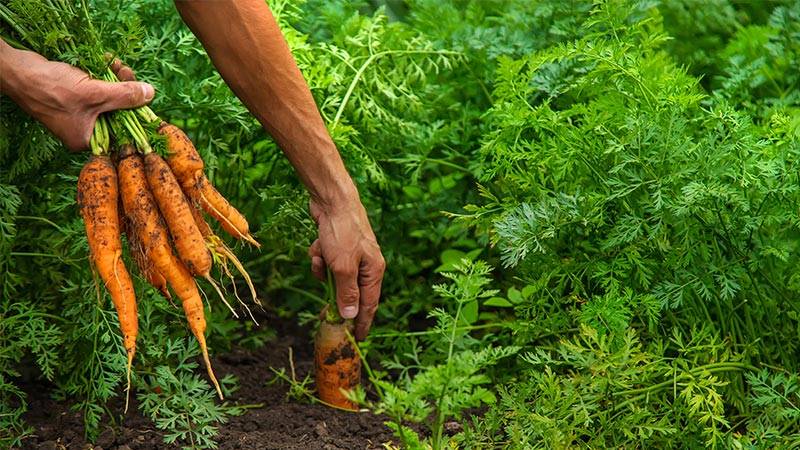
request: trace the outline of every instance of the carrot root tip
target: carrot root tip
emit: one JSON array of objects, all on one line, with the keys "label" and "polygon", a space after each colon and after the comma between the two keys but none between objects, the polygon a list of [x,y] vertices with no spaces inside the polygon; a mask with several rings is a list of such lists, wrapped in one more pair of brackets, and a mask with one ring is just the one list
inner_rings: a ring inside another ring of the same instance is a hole
[{"label": "carrot root tip", "polygon": [[210,360],[207,347],[203,341],[201,344],[204,362],[206,366],[208,375],[218,394],[220,400],[224,400],[224,397],[221,388],[213,371]]},{"label": "carrot root tip", "polygon": [[125,402],[124,413],[127,413],[129,406],[130,393],[131,385],[131,379],[132,363],[134,355],[133,351],[128,351],[127,359],[126,374],[127,383],[126,386],[126,397]]}]

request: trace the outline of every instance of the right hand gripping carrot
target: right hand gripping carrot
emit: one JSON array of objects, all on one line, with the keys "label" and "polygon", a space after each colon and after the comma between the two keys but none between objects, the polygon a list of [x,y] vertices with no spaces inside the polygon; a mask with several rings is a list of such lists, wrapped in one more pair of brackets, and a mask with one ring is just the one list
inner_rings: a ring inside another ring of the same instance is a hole
[{"label": "right hand gripping carrot", "polygon": [[219,397],[223,398],[220,386],[213,372],[204,335],[206,328],[202,302],[197,286],[188,269],[174,254],[170,246],[166,227],[155,200],[148,187],[144,166],[141,156],[135,152],[130,152],[129,156],[120,160],[118,168],[124,210],[130,220],[134,232],[140,240],[149,259],[165,277],[182,303],[190,329],[199,343],[208,374],[218,393]]}]

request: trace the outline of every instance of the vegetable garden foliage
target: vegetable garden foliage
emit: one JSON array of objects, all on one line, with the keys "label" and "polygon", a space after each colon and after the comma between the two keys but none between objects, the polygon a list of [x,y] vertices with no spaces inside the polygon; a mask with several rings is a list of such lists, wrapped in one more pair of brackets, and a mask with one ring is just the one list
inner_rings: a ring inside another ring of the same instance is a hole
[{"label": "vegetable garden foliage", "polygon": [[[311,0],[304,4],[271,2],[332,134],[356,180],[388,262],[382,306],[371,339],[363,347],[378,396],[365,401],[391,418],[389,424],[407,447],[521,448],[626,447],[786,448],[800,443],[798,211],[800,200],[800,2],[648,1],[411,0],[396,21],[365,2]],[[103,417],[119,421],[106,408],[107,400],[120,394],[125,362],[113,308],[94,283],[75,202],[75,181],[86,155],[71,154],[3,97],[0,168],[0,445],[16,443],[25,435],[23,379],[38,375],[54,382],[57,394],[83,412],[90,437]],[[274,310],[288,321],[318,309],[302,291],[322,291],[309,275],[305,249],[315,231],[306,211],[306,196],[280,152],[228,90],[168,1],[97,0],[91,4],[110,47],[157,89],[155,108],[190,133],[219,187],[250,219],[265,250],[241,255]],[[179,313],[137,279],[141,329],[134,381],[142,412],[186,445],[212,446],[216,427],[239,408],[214,403],[209,386],[196,374],[196,347],[176,325]],[[209,345],[216,354],[237,343],[261,344],[265,335],[215,309],[209,318]],[[404,419],[424,422],[428,431],[420,436],[400,424]],[[450,437],[444,431],[445,421],[460,420],[465,430]]]}]

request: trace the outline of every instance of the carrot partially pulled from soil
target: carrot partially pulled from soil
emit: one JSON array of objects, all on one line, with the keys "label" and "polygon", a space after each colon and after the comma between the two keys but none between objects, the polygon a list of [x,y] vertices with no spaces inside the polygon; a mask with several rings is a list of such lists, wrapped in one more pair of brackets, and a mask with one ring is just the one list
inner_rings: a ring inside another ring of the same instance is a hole
[{"label": "carrot partially pulled from soil", "polygon": [[203,173],[204,165],[202,160],[191,141],[181,129],[165,122],[159,127],[159,133],[165,136],[169,155],[167,161],[169,165],[187,196],[196,202],[210,215],[216,219],[227,233],[236,238],[249,242],[257,247],[261,246],[250,234],[249,225],[245,217],[221,195]]},{"label": "carrot partially pulled from soil", "polygon": [[149,189],[142,157],[131,147],[123,145],[118,169],[124,210],[131,222],[131,227],[141,243],[148,258],[164,276],[182,303],[190,329],[198,341],[209,376],[218,393],[219,397],[224,398],[220,387],[213,372],[204,335],[206,328],[202,300],[196,284],[189,270],[174,254],[169,244],[167,229],[155,199]]},{"label": "carrot partially pulled from soil", "polygon": [[361,360],[352,340],[348,335],[352,336],[353,320],[329,319],[327,312],[323,311],[320,327],[315,339],[315,381],[320,400],[335,407],[350,410],[357,410],[357,405],[346,397],[345,392],[352,391],[360,385],[361,375]]},{"label": "carrot partially pulled from soil", "polygon": [[108,156],[93,155],[83,168],[78,178],[77,199],[84,222],[92,261],[110,294],[118,315],[124,345],[127,355],[127,367],[128,393],[130,388],[130,373],[135,352],[138,327],[137,305],[132,281],[122,259],[122,248],[120,233],[118,177],[113,164]]}]

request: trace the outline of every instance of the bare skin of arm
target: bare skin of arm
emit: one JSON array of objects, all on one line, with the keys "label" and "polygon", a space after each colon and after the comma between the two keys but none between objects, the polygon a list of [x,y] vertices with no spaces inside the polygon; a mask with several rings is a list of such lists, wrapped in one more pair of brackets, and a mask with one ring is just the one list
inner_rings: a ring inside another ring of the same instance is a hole
[{"label": "bare skin of arm", "polygon": [[152,100],[154,93],[153,87],[146,83],[135,82],[113,83],[91,79],[88,74],[77,68],[65,63],[50,61],[36,53],[13,48],[0,38],[0,93],[7,95],[24,110],[42,123],[72,151],[87,149],[97,116],[101,113],[112,110],[131,108],[141,106]]},{"label": "bare skin of arm", "polygon": [[356,318],[356,338],[360,340],[367,335],[378,304],[385,263],[354,184],[346,169],[336,148],[329,135],[308,87],[269,8],[263,0],[176,1],[175,4],[184,21],[203,44],[213,63],[228,85],[277,142],[310,192],[310,211],[319,227],[319,237],[309,249],[314,275],[323,280],[328,267],[334,274],[339,310],[343,318]]}]

